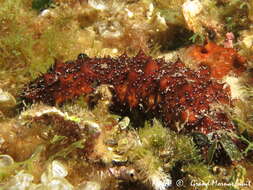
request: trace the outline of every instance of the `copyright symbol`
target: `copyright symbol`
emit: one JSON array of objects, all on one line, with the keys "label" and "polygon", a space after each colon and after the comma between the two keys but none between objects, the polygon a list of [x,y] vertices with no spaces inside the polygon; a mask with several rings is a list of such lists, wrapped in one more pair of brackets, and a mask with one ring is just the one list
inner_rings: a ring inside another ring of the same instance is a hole
[{"label": "copyright symbol", "polygon": [[184,182],[182,181],[184,180],[180,179],[176,181],[177,188],[178,187],[182,187]]}]

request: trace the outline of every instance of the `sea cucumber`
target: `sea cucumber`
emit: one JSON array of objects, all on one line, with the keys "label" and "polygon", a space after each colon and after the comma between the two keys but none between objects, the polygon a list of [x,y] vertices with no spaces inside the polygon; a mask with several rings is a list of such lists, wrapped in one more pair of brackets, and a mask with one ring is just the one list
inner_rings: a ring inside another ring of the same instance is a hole
[{"label": "sea cucumber", "polygon": [[[179,60],[173,63],[168,63],[163,59],[155,59],[146,55],[141,51],[134,57],[129,57],[124,54],[116,58],[90,58],[84,54],[80,54],[76,61],[60,62],[56,62],[53,68],[29,84],[23,92],[21,96],[25,102],[33,102],[40,101],[50,105],[61,104],[78,96],[92,93],[98,85],[105,84],[113,85],[114,104],[127,106],[131,109],[140,109],[146,112],[151,112],[156,116],[162,119],[166,125],[176,130],[191,131],[195,131],[207,134],[221,129],[230,130],[236,129],[225,112],[214,107],[218,104],[225,104],[232,107],[229,87],[218,80],[232,71],[241,70],[246,61],[232,49],[225,48],[209,42],[205,47],[196,46],[190,47],[192,52],[192,57],[198,60],[199,64],[197,70],[189,69]],[[184,126],[181,130],[179,126]]]}]

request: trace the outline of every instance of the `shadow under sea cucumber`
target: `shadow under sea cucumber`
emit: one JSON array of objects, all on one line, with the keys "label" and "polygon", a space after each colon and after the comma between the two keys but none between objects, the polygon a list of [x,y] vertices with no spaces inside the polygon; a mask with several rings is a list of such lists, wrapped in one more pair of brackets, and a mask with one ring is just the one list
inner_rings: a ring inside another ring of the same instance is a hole
[{"label": "shadow under sea cucumber", "polygon": [[[26,102],[35,102],[40,101],[49,105],[61,104],[78,96],[92,93],[98,85],[105,84],[113,85],[114,104],[127,106],[132,109],[137,109],[141,106],[143,110],[151,112],[156,116],[161,118],[167,126],[174,128],[178,125],[183,125],[185,131],[195,131],[207,134],[221,129],[230,130],[234,130],[234,126],[224,111],[220,110],[214,110],[211,105],[218,104],[224,104],[231,106],[230,88],[217,80],[228,74],[228,71],[233,71],[239,68],[243,68],[245,60],[241,57],[232,49],[225,48],[209,42],[205,47],[195,46],[191,48],[193,58],[196,57],[199,63],[197,70],[187,68],[183,62],[179,60],[173,63],[168,63],[163,59],[155,59],[146,55],[141,51],[134,57],[129,57],[125,54],[116,58],[91,58],[80,54],[76,60],[63,63],[61,62],[56,62],[53,68],[49,71],[29,84],[23,92],[21,98]],[[224,70],[224,74],[222,76],[222,70]]]}]

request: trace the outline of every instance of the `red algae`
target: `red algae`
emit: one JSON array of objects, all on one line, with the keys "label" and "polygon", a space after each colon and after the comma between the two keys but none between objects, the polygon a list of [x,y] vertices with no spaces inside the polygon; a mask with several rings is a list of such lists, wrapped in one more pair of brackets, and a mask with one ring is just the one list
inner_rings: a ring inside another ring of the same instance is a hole
[{"label": "red algae", "polygon": [[214,131],[222,129],[229,130],[234,130],[234,126],[225,113],[213,109],[211,105],[218,104],[226,104],[231,107],[230,88],[216,80],[226,76],[230,71],[241,72],[244,68],[243,64],[246,61],[232,49],[225,48],[209,42],[205,47],[196,46],[190,47],[192,52],[192,57],[199,60],[201,64],[194,71],[187,67],[180,61],[173,63],[168,63],[161,59],[155,59],[140,52],[134,57],[130,57],[123,55],[117,58],[90,58],[86,56],[79,56],[77,60],[64,63],[58,61],[51,70],[37,79],[27,86],[21,97],[27,102],[41,101],[50,105],[61,104],[78,96],[92,93],[100,84],[108,84],[113,86],[114,104],[126,106],[132,109],[140,109],[146,112],[151,112],[156,116],[161,118],[167,126],[178,130],[177,126],[184,125],[183,131],[195,131],[207,134]]}]

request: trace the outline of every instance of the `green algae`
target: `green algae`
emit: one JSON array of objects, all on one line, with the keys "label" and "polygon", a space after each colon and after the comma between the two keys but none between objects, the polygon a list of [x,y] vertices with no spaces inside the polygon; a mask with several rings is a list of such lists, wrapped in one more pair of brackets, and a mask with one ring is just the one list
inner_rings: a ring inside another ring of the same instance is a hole
[{"label": "green algae", "polygon": [[148,122],[146,122],[144,128],[140,129],[139,131],[139,135],[145,147],[147,147],[147,149],[159,150],[160,148],[164,148],[167,138],[166,140],[167,129],[163,127],[161,123],[160,123],[156,120],[155,119],[153,125],[152,125]]},{"label": "green algae", "polygon": [[64,158],[66,159],[68,155],[72,152],[77,149],[83,149],[84,147],[85,140],[83,139],[80,140],[75,142],[67,146],[67,147],[60,150],[54,154],[49,157],[47,161],[50,162],[54,160],[55,159],[60,158]]},{"label": "green algae", "polygon": [[[64,60],[62,61],[73,59],[82,51],[78,45],[76,35],[79,29],[74,20],[73,10],[69,9],[63,12],[61,10],[62,6],[54,8],[54,17],[39,16],[36,12],[31,9],[30,4],[23,0],[18,0],[14,1],[9,0],[1,2],[0,13],[1,27],[0,32],[1,36],[0,37],[0,63],[2,75],[0,79],[6,82],[1,84],[3,88],[10,88],[10,83],[14,84],[9,91],[13,92],[16,96],[18,90],[28,81],[37,77],[42,73],[44,73],[54,64],[55,60]],[[7,79],[11,79],[8,82]]]},{"label": "green algae", "polygon": [[29,173],[33,173],[33,170],[35,162],[38,162],[40,158],[40,154],[45,150],[45,146],[41,145],[39,146],[38,146],[33,154],[26,160],[18,162],[14,162],[14,163],[8,166],[1,166],[0,169],[0,182],[1,182],[12,175],[18,171],[23,170],[27,171]]},{"label": "green algae", "polygon": [[49,7],[53,2],[52,0],[33,0],[32,3],[32,8],[36,10],[40,11]]},{"label": "green algae", "polygon": [[164,128],[162,124],[156,120],[154,120],[154,124],[146,123],[145,127],[139,130],[140,139],[142,143],[142,146],[136,149],[132,150],[131,154],[137,154],[140,159],[143,154],[146,160],[145,154],[152,164],[153,161],[155,166],[156,166],[165,164],[167,169],[172,169],[177,162],[196,162],[200,161],[200,156],[199,152],[192,139],[193,138],[183,135],[179,135],[172,131],[166,128]]}]

